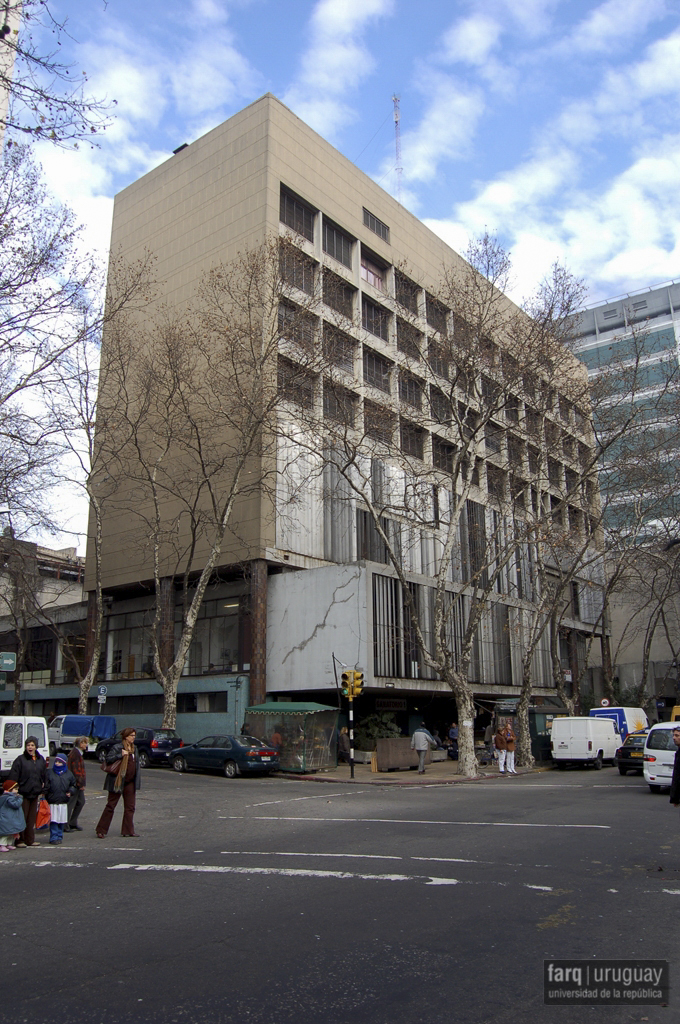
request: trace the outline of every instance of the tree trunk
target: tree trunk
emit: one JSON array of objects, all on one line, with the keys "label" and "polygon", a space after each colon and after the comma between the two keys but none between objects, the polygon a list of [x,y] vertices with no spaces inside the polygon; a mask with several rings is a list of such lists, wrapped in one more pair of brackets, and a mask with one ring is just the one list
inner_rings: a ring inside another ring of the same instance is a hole
[{"label": "tree trunk", "polygon": [[553,677],[558,695],[566,707],[570,716],[574,716],[575,712],[575,704],[573,700],[567,696],[564,685],[564,678],[559,651],[559,634],[556,613],[551,618],[551,626],[550,639],[551,655],[553,670]]},{"label": "tree trunk", "polygon": [[523,667],[523,676],[521,693],[517,708],[518,742],[518,748],[517,763],[519,767],[533,768],[535,762],[531,750],[531,743],[529,717],[528,712],[531,695],[531,656],[525,657]]},{"label": "tree trunk", "polygon": [[458,717],[459,741],[458,774],[470,777],[475,777],[480,773],[474,746],[474,724],[475,710],[473,698],[466,684],[454,680],[451,686],[456,698]]}]

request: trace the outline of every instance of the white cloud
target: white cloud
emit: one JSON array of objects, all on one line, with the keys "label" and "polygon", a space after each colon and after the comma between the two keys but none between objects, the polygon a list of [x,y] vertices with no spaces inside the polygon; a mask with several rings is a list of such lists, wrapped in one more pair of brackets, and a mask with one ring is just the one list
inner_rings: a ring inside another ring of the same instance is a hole
[{"label": "white cloud", "polygon": [[444,35],[443,44],[446,59],[454,61],[460,61],[476,65],[480,65],[488,59],[490,53],[498,44],[502,29],[499,22],[483,14],[474,14],[453,24]]},{"label": "white cloud", "polygon": [[308,47],[302,56],[298,76],[282,98],[304,121],[326,137],[333,137],[354,115],[346,95],[356,88],[374,69],[374,61],[361,39],[362,34],[371,22],[391,14],[393,9],[392,0],[318,0],[311,17],[309,29],[310,39]]},{"label": "white cloud", "polygon": [[642,32],[650,22],[666,13],[667,7],[664,0],[606,0],[606,2],[592,10],[577,26],[564,42],[563,47],[566,51],[593,52],[610,52],[617,42],[626,40]]}]

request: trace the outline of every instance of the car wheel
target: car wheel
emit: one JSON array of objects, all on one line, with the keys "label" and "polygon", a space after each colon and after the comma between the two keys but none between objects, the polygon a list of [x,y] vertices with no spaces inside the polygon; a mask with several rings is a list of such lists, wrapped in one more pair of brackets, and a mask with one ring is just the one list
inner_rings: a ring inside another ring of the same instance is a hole
[{"label": "car wheel", "polygon": [[649,784],[649,788],[651,793],[656,794],[660,793],[661,789],[661,786],[652,784]]},{"label": "car wheel", "polygon": [[57,751],[56,746],[54,742],[50,742],[49,747],[49,753],[51,757],[55,756]]},{"label": "car wheel", "polygon": [[594,768],[597,770],[601,770],[603,766],[603,760],[600,752],[593,763]]},{"label": "car wheel", "polygon": [[172,766],[173,770],[179,773],[186,771],[187,766],[185,760],[182,756],[175,756],[172,760]]},{"label": "car wheel", "polygon": [[97,754],[97,757],[100,763],[105,763],[106,759],[106,752],[104,749],[100,749]]},{"label": "car wheel", "polygon": [[625,767],[619,766],[618,770],[620,775],[624,776],[627,774],[627,770]]},{"label": "car wheel", "polygon": [[140,750],[138,755],[139,759],[139,763],[141,768],[148,768],[150,764],[150,758],[148,752],[144,750]]},{"label": "car wheel", "polygon": [[237,765],[234,761],[230,760],[225,763],[224,768],[224,773],[226,777],[231,779],[235,778],[239,774]]}]

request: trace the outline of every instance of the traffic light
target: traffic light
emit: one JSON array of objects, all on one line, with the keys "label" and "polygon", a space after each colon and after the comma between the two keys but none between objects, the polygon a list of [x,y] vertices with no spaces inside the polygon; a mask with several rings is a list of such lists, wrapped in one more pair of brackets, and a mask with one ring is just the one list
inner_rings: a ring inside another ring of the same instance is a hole
[{"label": "traffic light", "polygon": [[364,683],[364,679],[363,672],[359,671],[354,671],[354,696],[358,696],[361,694]]},{"label": "traffic light", "polygon": [[350,670],[342,671],[342,692],[345,697],[353,698],[353,694],[354,672]]}]

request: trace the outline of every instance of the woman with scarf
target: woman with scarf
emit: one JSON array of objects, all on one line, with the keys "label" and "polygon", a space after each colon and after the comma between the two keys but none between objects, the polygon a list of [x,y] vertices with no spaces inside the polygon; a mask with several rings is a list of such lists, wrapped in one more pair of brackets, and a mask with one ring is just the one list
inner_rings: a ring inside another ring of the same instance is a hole
[{"label": "woman with scarf", "polygon": [[109,792],[107,803],[96,827],[96,836],[101,839],[106,837],[113,817],[114,811],[122,794],[124,807],[121,833],[122,837],[135,837],[134,820],[136,793],[141,784],[139,758],[134,742],[136,737],[136,729],[127,727],[121,731],[121,742],[114,743],[106,755],[106,765],[114,769],[107,774],[103,788]]},{"label": "woman with scarf", "polygon": [[56,845],[62,843],[64,827],[68,818],[68,805],[70,797],[76,789],[76,779],[68,767],[66,754],[59,752],[55,757],[53,765],[48,769],[46,779],[46,797],[50,806],[50,844]]},{"label": "woman with scarf", "polygon": [[9,778],[18,783],[19,793],[23,799],[22,807],[26,825],[15,842],[15,847],[22,848],[41,845],[35,840],[35,824],[39,800],[45,789],[47,768],[46,762],[38,750],[38,740],[33,735],[26,738],[24,752],[16,758],[11,767]]}]

